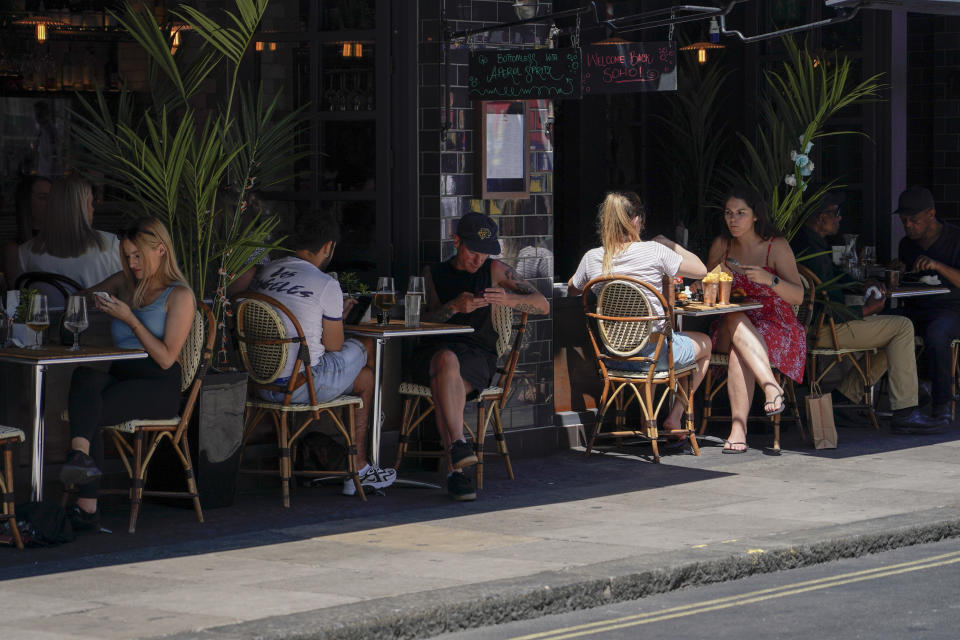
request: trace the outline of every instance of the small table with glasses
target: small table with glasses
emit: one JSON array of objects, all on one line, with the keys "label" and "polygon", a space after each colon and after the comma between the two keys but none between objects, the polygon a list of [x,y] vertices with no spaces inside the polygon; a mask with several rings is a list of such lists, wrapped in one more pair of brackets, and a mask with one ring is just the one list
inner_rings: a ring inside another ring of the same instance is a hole
[{"label": "small table with glasses", "polygon": [[31,472],[32,500],[40,502],[43,497],[44,415],[45,394],[44,385],[47,366],[59,364],[86,364],[106,361],[140,359],[148,357],[144,350],[121,349],[114,347],[91,346],[85,345],[77,351],[72,351],[69,347],[49,344],[37,349],[29,349],[12,347],[0,348],[0,361],[31,366],[33,370],[33,436],[31,452]]},{"label": "small table with glasses", "polygon": [[[370,462],[379,468],[381,429],[382,431],[382,390],[383,346],[389,338],[418,337],[473,333],[474,329],[470,326],[441,323],[423,322],[417,328],[407,328],[402,320],[391,320],[386,326],[375,323],[365,323],[344,326],[345,333],[355,336],[372,338],[375,342],[374,381],[373,405],[369,420],[370,424]],[[419,486],[437,487],[433,484],[404,481],[408,484]]]},{"label": "small table with glasses", "polygon": [[719,315],[763,308],[763,303],[745,300],[741,302],[734,302],[709,306],[701,302],[689,302],[681,306],[674,306],[674,312],[678,331],[682,331],[682,323],[683,317],[699,317]]}]

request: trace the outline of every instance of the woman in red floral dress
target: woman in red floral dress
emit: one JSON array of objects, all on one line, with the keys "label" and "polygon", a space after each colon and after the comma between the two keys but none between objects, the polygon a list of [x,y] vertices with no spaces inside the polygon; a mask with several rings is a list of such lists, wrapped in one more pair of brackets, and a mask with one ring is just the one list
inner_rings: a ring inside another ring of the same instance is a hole
[{"label": "woman in red floral dress", "polygon": [[777,233],[770,220],[763,198],[752,187],[740,186],[729,190],[725,198],[724,216],[726,227],[712,244],[707,261],[709,270],[723,262],[726,269],[733,272],[732,289],[742,289],[746,297],[762,303],[761,309],[723,315],[714,325],[712,334],[715,352],[730,353],[727,384],[732,416],[731,430],[722,453],[743,453],[746,449],[746,426],[755,383],[761,386],[765,396],[764,411],[768,416],[783,412],[785,400],[783,390],[777,383],[772,366],[798,383],[802,381],[806,351],[805,334],[791,306],[802,303],[804,292],[794,255],[787,241]]}]

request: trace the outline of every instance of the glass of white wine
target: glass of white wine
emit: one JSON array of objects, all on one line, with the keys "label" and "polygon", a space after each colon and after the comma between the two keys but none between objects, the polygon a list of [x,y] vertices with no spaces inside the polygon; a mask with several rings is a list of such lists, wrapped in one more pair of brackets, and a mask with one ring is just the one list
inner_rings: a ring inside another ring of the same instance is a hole
[{"label": "glass of white wine", "polygon": [[68,298],[64,321],[64,327],[73,333],[74,339],[73,345],[67,350],[72,351],[80,351],[79,340],[79,334],[87,329],[89,325],[88,320],[86,297],[81,295],[75,295]]},{"label": "glass of white wine", "polygon": [[36,333],[36,344],[28,348],[35,349],[42,349],[42,342],[43,332],[49,325],[49,317],[47,296],[42,294],[34,294],[30,300],[26,323],[28,328]]},{"label": "glass of white wine", "polygon": [[378,277],[377,286],[375,290],[373,303],[377,308],[381,310],[379,325],[384,326],[389,325],[389,319],[390,311],[396,303],[396,295],[394,285],[394,281],[392,277]]}]

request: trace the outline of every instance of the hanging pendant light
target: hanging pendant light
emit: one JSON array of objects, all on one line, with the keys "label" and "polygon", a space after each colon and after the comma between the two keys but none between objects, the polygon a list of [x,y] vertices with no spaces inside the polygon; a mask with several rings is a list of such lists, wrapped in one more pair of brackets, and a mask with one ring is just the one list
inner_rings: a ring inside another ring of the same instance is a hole
[{"label": "hanging pendant light", "polygon": [[709,41],[702,41],[693,43],[684,47],[680,47],[680,51],[697,51],[697,60],[700,65],[705,64],[707,60],[707,49],[722,49],[726,47],[719,42],[720,31],[719,33],[719,25],[716,18],[711,18],[709,30]]},{"label": "hanging pendant light", "polygon": [[41,43],[47,41],[48,31],[48,27],[53,26],[58,26],[63,25],[63,22],[56,18],[42,15],[30,16],[16,20],[12,24],[19,25],[27,25],[35,27],[35,33],[37,41]]}]

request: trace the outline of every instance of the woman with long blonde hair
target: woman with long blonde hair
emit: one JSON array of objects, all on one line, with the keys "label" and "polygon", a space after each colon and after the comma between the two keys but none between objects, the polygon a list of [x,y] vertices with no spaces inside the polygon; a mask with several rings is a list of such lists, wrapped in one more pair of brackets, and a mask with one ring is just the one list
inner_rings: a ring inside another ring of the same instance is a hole
[{"label": "woman with long blonde hair", "polygon": [[103,454],[100,427],[135,418],[155,419],[176,416],[179,409],[181,372],[177,359],[191,329],[197,301],[180,271],[171,237],[162,223],[154,218],[142,218],[120,233],[123,269],[94,287],[95,293],[106,292],[107,296],[95,295],[96,307],[113,318],[111,330],[115,347],[144,349],[149,356],[145,359],[114,362],[108,373],[83,366],[75,370],[70,387],[68,403],[71,433],[71,450],[61,470],[61,481],[81,486],[78,501],[68,512],[74,529],[97,529],[99,520],[97,501]]},{"label": "woman with long blonde hair", "polygon": [[59,274],[73,279],[84,287],[89,287],[103,280],[120,269],[119,241],[114,235],[93,229],[94,200],[91,185],[80,177],[70,176],[54,180],[49,191],[43,224],[38,235],[18,247],[18,273],[39,271]]},{"label": "woman with long blonde hair", "polygon": [[[640,197],[632,191],[608,193],[599,208],[598,219],[598,232],[602,246],[589,250],[583,257],[576,272],[567,284],[570,296],[581,295],[587,282],[600,275],[626,275],[645,281],[662,293],[663,275],[700,279],[708,272],[699,257],[660,234],[648,242],[640,239],[644,226],[645,210]],[[673,332],[673,351],[675,367],[682,367],[696,363],[697,367],[693,375],[691,393],[698,387],[708,368],[711,350],[710,337],[698,332]],[[676,402],[664,423],[665,428],[679,428],[684,408],[682,403]],[[664,311],[658,300],[651,297],[650,301],[654,315],[661,315]],[[662,350],[658,368],[667,368],[666,350]],[[651,356],[655,346],[650,343],[648,352],[640,352],[639,356]],[[635,364],[627,362],[617,365],[622,366]]]}]

